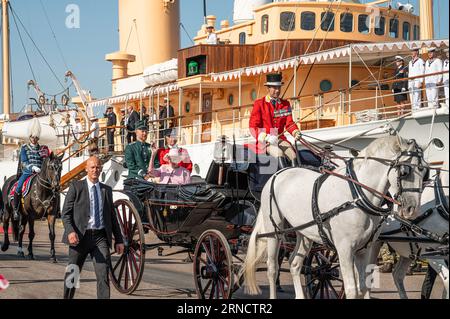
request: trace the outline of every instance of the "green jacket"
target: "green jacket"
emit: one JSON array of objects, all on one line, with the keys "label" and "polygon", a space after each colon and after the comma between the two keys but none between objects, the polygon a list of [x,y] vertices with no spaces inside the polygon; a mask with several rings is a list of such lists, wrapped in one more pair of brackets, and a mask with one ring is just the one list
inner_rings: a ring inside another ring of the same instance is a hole
[{"label": "green jacket", "polygon": [[138,173],[142,170],[146,174],[148,170],[149,163],[151,156],[151,145],[147,143],[144,143],[137,141],[133,143],[126,146],[125,153],[125,161],[127,165],[129,171],[128,178],[137,178],[135,177],[142,178]]}]

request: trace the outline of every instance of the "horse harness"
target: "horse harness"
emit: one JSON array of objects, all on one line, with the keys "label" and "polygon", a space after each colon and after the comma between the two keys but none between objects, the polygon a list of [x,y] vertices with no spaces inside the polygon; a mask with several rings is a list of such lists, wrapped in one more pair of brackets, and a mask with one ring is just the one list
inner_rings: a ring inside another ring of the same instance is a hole
[{"label": "horse harness", "polygon": [[[44,217],[47,213],[48,209],[51,205],[52,201],[56,198],[59,193],[60,189],[59,180],[58,178],[58,185],[55,187],[53,187],[51,182],[47,179],[41,177],[40,174],[37,174],[37,181],[40,186],[51,191],[52,196],[49,198],[42,201],[37,193],[36,189],[34,190],[35,200],[39,202],[44,208],[45,212],[44,213]],[[59,162],[58,164],[53,163],[47,164],[52,167],[58,174],[57,176],[59,177],[59,172],[62,166]]]},{"label": "horse harness", "polygon": [[[270,192],[270,219],[276,231],[257,235],[257,238],[275,236],[277,237],[291,231],[298,231],[316,225],[323,244],[330,249],[335,249],[334,245],[324,230],[324,223],[344,211],[355,205],[365,213],[382,218],[372,233],[367,242],[361,249],[366,248],[387,218],[392,213],[393,203],[399,203],[386,195],[380,194],[385,200],[388,208],[379,207],[375,206],[368,198],[365,194],[353,168],[353,158],[346,161],[346,175],[341,175],[326,169],[321,169],[322,174],[317,178],[314,184],[311,204],[312,208],[313,221],[307,223],[299,226],[285,229],[280,229],[276,224],[273,217],[272,201],[276,206],[279,213],[280,211],[279,206],[276,200],[274,189],[275,180],[278,175],[292,168],[286,168],[279,171],[274,175],[271,181]],[[348,181],[352,196],[353,201],[348,201],[324,213],[321,212],[318,205],[318,197],[321,186],[330,175],[344,179]],[[400,161],[401,157],[406,156],[419,158],[419,166],[422,167],[423,152],[419,149],[417,152],[405,151],[400,153],[394,161],[373,157],[367,158],[391,163],[388,173],[393,169],[397,169],[397,182],[398,190],[393,198],[400,198],[403,191],[415,192],[422,192],[418,189],[406,189],[402,187],[402,179],[408,176],[412,171],[413,164]],[[364,188],[371,191],[366,185]],[[375,190],[372,190],[373,193],[379,193]],[[428,169],[424,165],[423,168]]]},{"label": "horse harness", "polygon": [[413,260],[417,260],[421,254],[421,247],[418,246],[417,236],[423,236],[430,240],[433,243],[445,245],[448,245],[449,241],[449,234],[447,233],[440,235],[423,228],[419,224],[428,219],[436,210],[442,218],[448,222],[449,220],[449,206],[442,189],[443,189],[442,183],[438,170],[433,187],[434,188],[435,198],[435,206],[427,210],[413,221],[406,220],[398,216],[393,217],[401,223],[401,227],[384,233],[380,234],[381,239],[389,240],[388,236],[403,233],[409,238],[416,239],[409,242],[410,252],[410,258]]}]

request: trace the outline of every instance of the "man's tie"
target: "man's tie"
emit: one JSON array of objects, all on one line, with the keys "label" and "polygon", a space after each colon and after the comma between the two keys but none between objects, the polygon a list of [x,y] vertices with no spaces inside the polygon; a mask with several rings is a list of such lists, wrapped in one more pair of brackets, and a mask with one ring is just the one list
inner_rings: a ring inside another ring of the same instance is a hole
[{"label": "man's tie", "polygon": [[98,193],[95,185],[91,187],[94,195],[94,217],[95,221],[94,226],[97,230],[100,226],[100,213],[99,202]]}]

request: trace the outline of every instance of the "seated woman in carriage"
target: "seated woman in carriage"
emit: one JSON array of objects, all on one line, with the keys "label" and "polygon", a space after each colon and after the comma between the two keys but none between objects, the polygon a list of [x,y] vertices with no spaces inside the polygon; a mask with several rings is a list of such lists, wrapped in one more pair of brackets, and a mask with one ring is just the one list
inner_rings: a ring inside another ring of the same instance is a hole
[{"label": "seated woman in carriage", "polygon": [[156,149],[153,150],[149,165],[147,179],[153,177],[159,177],[159,184],[175,184],[180,185],[189,184],[191,181],[190,175],[190,171],[180,165],[180,162],[183,162],[183,158],[185,154],[182,149],[175,148],[171,148],[169,152],[165,155],[164,160],[168,162],[168,164],[164,164],[159,168],[154,168],[154,160],[157,153]]}]

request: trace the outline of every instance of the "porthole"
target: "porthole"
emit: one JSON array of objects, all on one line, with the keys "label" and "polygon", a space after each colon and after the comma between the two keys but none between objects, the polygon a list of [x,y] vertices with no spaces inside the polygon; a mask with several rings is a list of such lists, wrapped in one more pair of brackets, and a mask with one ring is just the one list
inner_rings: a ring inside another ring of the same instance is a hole
[{"label": "porthole", "polygon": [[320,83],[320,90],[323,92],[327,92],[331,90],[332,89],[332,85],[331,81],[327,80],[322,80]]},{"label": "porthole", "polygon": [[234,98],[233,94],[230,94],[228,97],[228,103],[231,107],[232,106],[234,102]]},{"label": "porthole", "polygon": [[194,164],[194,169],[195,173],[199,175],[200,173],[200,168],[198,164]]},{"label": "porthole", "polygon": [[190,107],[190,102],[186,102],[185,105],[185,112],[188,113],[190,112],[191,105]]},{"label": "porthole", "polygon": [[252,89],[250,96],[252,101],[255,101],[257,97],[257,94],[256,89]]},{"label": "porthole", "polygon": [[434,138],[432,141],[432,143],[436,149],[441,151],[444,150],[445,146],[445,145],[442,140],[438,139],[439,138]]},{"label": "porthole", "polygon": [[106,173],[104,172],[102,172],[101,177],[102,182],[105,182],[106,178]]},{"label": "porthole", "polygon": [[114,178],[115,182],[118,182],[120,177],[119,174],[118,170],[117,172],[116,170],[114,173]]}]

